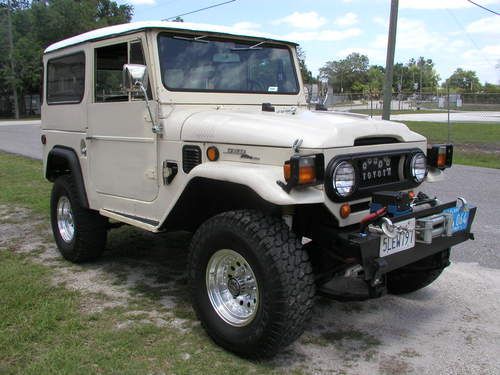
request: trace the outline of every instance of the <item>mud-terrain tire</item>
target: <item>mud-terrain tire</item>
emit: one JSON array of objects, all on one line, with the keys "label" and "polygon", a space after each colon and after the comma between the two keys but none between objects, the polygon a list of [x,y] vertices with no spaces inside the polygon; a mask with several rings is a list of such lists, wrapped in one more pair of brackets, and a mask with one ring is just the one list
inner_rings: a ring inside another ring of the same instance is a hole
[{"label": "mud-terrain tire", "polygon": [[[222,347],[244,357],[255,359],[268,358],[284,347],[292,342],[302,334],[305,321],[309,318],[315,293],[314,277],[307,253],[303,251],[300,242],[281,219],[250,210],[224,212],[208,220],[197,230],[190,245],[189,266],[189,280],[194,309],[199,320],[211,338]],[[241,279],[240,274],[244,274],[245,283],[233,282]],[[226,296],[227,300],[218,305],[213,300],[221,301]],[[238,310],[238,302],[243,307],[242,314]],[[236,303],[236,313],[233,307],[232,302]]]},{"label": "mud-terrain tire", "polygon": [[87,209],[81,206],[74,181],[71,175],[64,175],[57,178],[52,186],[50,213],[51,211],[51,225],[56,244],[62,256],[66,259],[72,262],[77,263],[94,260],[101,255],[105,248],[107,235],[107,219],[99,214],[97,211]]},{"label": "mud-terrain tire", "polygon": [[450,250],[448,249],[396,270],[392,271],[387,274],[387,288],[389,293],[396,295],[410,293],[426,287],[436,280],[441,274],[445,267],[449,265]]}]

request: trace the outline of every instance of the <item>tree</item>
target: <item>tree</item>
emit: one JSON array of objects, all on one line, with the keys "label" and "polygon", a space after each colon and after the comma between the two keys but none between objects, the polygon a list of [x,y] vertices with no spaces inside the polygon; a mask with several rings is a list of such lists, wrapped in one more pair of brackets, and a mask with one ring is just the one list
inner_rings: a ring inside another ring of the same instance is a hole
[{"label": "tree", "polygon": [[471,92],[475,92],[481,89],[481,85],[479,80],[475,71],[469,70],[465,70],[461,68],[457,68],[453,74],[445,81],[444,86],[449,85],[450,88],[454,89],[458,89],[459,91],[471,93]]},{"label": "tree", "polygon": [[[0,71],[0,87],[4,87],[6,83],[6,77],[13,79],[21,98],[25,95],[40,92],[42,77],[42,60],[43,50],[49,45],[57,41],[94,29],[106,26],[130,22],[133,12],[133,7],[129,5],[119,5],[111,0],[40,0],[26,1],[12,0],[12,16],[14,47],[13,56],[17,67],[13,73],[9,66],[5,27],[6,12],[0,13]],[[25,100],[20,100],[22,106]]]},{"label": "tree", "polygon": [[328,61],[320,70],[320,77],[328,81],[333,87],[334,92],[345,92],[362,91],[362,85],[367,82],[367,74],[369,63],[368,56],[357,53],[351,53],[344,59],[337,61]]},{"label": "tree", "polygon": [[497,85],[486,82],[483,87],[483,91],[486,93],[493,93],[500,94],[500,85]]},{"label": "tree", "polygon": [[305,61],[306,55],[304,50],[299,46],[298,46],[296,50],[297,52],[297,56],[299,63],[300,70],[302,78],[304,84],[311,84],[316,82],[311,72],[307,67]]},{"label": "tree", "polygon": [[434,63],[431,59],[427,59],[423,57],[419,57],[418,59],[411,58],[406,64],[400,63],[395,64],[394,71],[393,88],[395,92],[413,92],[417,90],[423,92],[434,92],[438,84],[439,77],[434,68]]}]

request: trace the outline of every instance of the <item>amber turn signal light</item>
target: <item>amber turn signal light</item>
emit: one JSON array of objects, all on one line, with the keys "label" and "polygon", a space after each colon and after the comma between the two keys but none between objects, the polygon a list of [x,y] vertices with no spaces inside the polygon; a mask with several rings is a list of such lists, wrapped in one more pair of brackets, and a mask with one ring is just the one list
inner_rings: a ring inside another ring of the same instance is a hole
[{"label": "amber turn signal light", "polygon": [[[296,176],[298,185],[311,184],[316,181],[316,172],[315,157],[303,157],[298,160],[298,172]],[[292,175],[292,167],[290,161],[286,161],[283,167],[284,178],[287,182],[291,179]]]},{"label": "amber turn signal light", "polygon": [[283,169],[283,173],[286,183],[279,181],[276,182],[288,193],[296,186],[302,185],[303,186],[307,186],[316,185],[323,182],[324,176],[324,158],[323,154],[301,155],[295,154],[288,160],[284,162]]},{"label": "amber turn signal light", "polygon": [[351,208],[349,204],[347,203],[345,203],[341,205],[339,213],[341,217],[341,218],[345,219],[346,218],[350,215],[351,211]]},{"label": "amber turn signal light", "polygon": [[428,148],[427,153],[427,161],[429,166],[437,168],[442,170],[446,168],[450,168],[452,166],[453,150],[453,145],[449,144],[443,144],[439,145],[433,145]]},{"label": "amber turn signal light", "polygon": [[211,161],[215,161],[219,159],[219,153],[218,149],[214,146],[209,146],[211,147],[208,147],[206,152],[207,156],[207,158]]}]

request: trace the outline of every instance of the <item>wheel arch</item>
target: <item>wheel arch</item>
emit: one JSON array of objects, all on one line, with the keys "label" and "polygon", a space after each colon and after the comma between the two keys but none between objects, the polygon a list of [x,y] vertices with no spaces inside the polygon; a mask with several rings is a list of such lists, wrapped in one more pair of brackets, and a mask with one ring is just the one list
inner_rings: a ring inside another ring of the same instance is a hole
[{"label": "wheel arch", "polygon": [[88,200],[85,188],[84,181],[80,164],[77,154],[72,148],[57,145],[52,148],[48,154],[45,169],[45,178],[53,183],[59,176],[70,174],[74,181],[77,191],[79,202],[82,207],[87,208],[89,207]]},{"label": "wheel arch", "polygon": [[173,230],[195,230],[207,219],[223,212],[245,209],[254,209],[272,214],[277,214],[281,213],[281,206],[277,205],[265,200],[254,190],[249,186],[235,182],[225,181],[204,177],[194,177],[188,183],[174,206],[161,226],[162,229]]}]

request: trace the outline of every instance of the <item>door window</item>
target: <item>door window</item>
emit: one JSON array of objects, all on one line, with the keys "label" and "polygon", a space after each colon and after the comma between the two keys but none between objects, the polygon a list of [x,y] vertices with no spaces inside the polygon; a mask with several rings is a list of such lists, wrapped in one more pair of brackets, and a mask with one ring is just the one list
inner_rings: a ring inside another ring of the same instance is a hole
[{"label": "door window", "polygon": [[[128,63],[146,65],[141,41],[133,41],[135,42],[124,43],[98,48],[95,49],[95,102],[114,102],[134,100],[142,100],[144,95],[140,92],[131,95],[122,87],[122,77],[123,65]],[[151,91],[149,83],[147,89],[149,100],[151,97]]]}]

